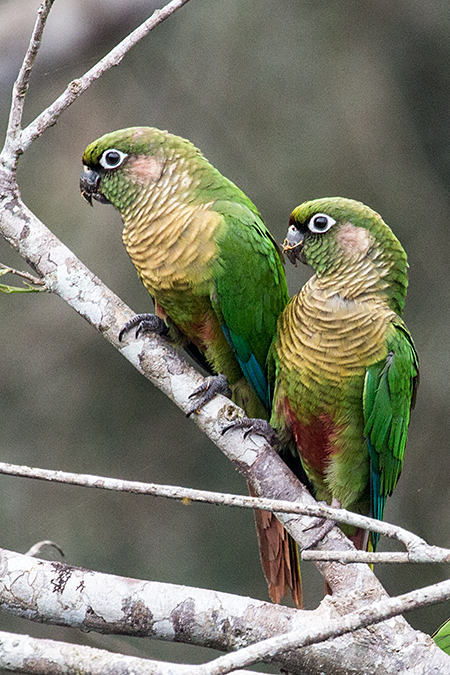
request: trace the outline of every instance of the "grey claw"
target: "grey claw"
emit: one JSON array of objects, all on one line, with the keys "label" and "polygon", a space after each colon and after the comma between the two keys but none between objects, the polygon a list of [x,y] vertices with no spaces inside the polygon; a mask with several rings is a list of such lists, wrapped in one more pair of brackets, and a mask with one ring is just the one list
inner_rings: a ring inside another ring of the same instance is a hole
[{"label": "grey claw", "polygon": [[[313,548],[322,541],[329,532],[333,529],[336,524],[333,520],[325,518],[318,518],[316,523],[313,524],[304,530],[305,531],[317,528],[317,532],[311,540],[311,541],[301,548],[301,551],[306,550]],[[340,501],[334,498],[333,499],[330,506],[334,508],[340,508],[341,506]],[[323,503],[329,506],[325,502],[318,502]]]},{"label": "grey claw", "polygon": [[277,434],[271,425],[266,420],[250,418],[245,418],[237,420],[237,421],[226,426],[221,432],[222,435],[231,429],[245,429],[244,438],[247,438],[249,434],[254,433],[263,436],[272,447],[275,448],[279,445],[279,439]]},{"label": "grey claw", "polygon": [[169,330],[166,324],[161,318],[154,314],[138,314],[128,321],[125,324],[122,328],[118,337],[120,343],[125,333],[134,328],[137,327],[135,334],[136,339],[141,333],[149,332],[163,336],[167,335]]},{"label": "grey claw", "polygon": [[203,406],[214,398],[219,393],[231,398],[231,392],[228,386],[228,381],[225,375],[221,374],[222,375],[213,376],[206,378],[202,384],[189,395],[189,398],[199,397],[199,399],[196,403],[186,414],[188,418],[194,413],[198,413]]}]

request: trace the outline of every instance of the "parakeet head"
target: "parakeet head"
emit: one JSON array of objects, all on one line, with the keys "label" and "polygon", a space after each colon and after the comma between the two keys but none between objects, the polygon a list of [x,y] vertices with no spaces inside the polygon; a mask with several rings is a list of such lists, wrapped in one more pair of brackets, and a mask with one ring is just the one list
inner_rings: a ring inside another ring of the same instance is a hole
[{"label": "parakeet head", "polygon": [[345,281],[351,274],[353,278],[360,277],[361,287],[370,285],[388,296],[390,305],[399,313],[402,309],[407,286],[407,266],[406,253],[390,228],[385,224],[380,215],[360,202],[343,198],[323,198],[303,203],[294,209],[290,217],[288,233],[283,248],[290,261],[295,265],[297,260],[311,266],[319,278],[332,275]]},{"label": "parakeet head", "polygon": [[400,243],[391,230],[384,222],[379,214],[360,202],[343,198],[323,198],[303,203],[294,209],[290,217],[288,233],[284,245],[284,251],[293,265],[298,260],[313,267],[319,274],[334,268],[342,262],[378,255],[385,251],[390,251],[406,261],[406,256]]},{"label": "parakeet head", "polygon": [[191,157],[201,157],[201,153],[188,141],[164,131],[149,127],[134,127],[106,134],[87,147],[82,158],[84,169],[80,179],[81,193],[91,205],[93,199],[103,203],[111,203],[121,212],[125,211],[128,204],[135,202],[137,194],[157,183],[168,165],[175,162],[179,166]]}]

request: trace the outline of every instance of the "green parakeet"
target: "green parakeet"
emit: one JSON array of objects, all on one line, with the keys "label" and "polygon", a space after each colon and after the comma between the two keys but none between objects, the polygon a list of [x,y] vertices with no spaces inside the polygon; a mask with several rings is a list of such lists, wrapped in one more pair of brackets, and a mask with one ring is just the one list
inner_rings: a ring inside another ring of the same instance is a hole
[{"label": "green parakeet", "polygon": [[[275,383],[271,423],[284,443],[292,443],[314,488],[316,499],[339,502],[341,506],[382,519],[386,498],[394,490],[402,469],[409,422],[418,382],[418,359],[411,336],[401,317],[407,289],[407,264],[406,255],[399,241],[377,213],[357,201],[340,198],[327,198],[303,203],[292,212],[284,250],[293,264],[298,260],[311,266],[315,273],[286,307],[278,322],[278,333],[271,349],[269,360],[270,379]],[[363,532],[352,532],[356,546],[366,547]],[[375,548],[379,537],[372,535],[370,544]]]},{"label": "green parakeet", "polygon": [[[280,252],[253,203],[237,186],[220,174],[189,141],[156,128],[136,127],[109,133],[89,145],[83,155],[84,170],[80,183],[82,193],[92,204],[92,199],[111,204],[120,212],[124,224],[123,241],[141,280],[155,301],[155,315],[139,315],[124,328],[138,326],[138,330],[155,330],[164,335],[174,344],[185,347],[212,373],[225,375],[235,402],[242,406],[249,416],[268,417],[269,393],[266,376],[266,358],[276,327],[277,318],[289,299]],[[296,602],[300,603],[297,553],[284,529],[274,517],[260,512],[257,516],[261,555],[272,599],[278,601],[289,586]],[[206,397],[215,390],[211,385]]]}]

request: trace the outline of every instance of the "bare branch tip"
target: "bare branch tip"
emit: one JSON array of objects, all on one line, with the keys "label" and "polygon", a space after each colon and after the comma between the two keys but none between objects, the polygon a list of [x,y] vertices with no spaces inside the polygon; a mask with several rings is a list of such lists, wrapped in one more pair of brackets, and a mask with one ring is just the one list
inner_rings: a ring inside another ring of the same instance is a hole
[{"label": "bare branch tip", "polygon": [[61,547],[54,542],[50,540],[43,540],[38,542],[31,547],[25,554],[32,557],[36,557],[40,553],[43,548],[47,546],[56,549],[62,557],[64,557],[64,553]]},{"label": "bare branch tip", "polygon": [[[188,0],[172,0],[161,9],[156,11],[139,26],[135,29],[81,77],[70,82],[63,93],[31,123],[26,128],[22,134],[22,152],[38,137],[48,128],[54,125],[65,110],[92,84],[105,72],[120,63],[127,52],[154,28],[170,16],[180,7],[188,2]],[[29,48],[19,75],[20,86],[25,85],[25,92],[28,85],[29,77],[39,46],[45,24],[54,0],[44,0],[41,5],[42,13],[38,17]],[[15,113],[14,120],[10,126],[16,130],[20,128],[22,118],[23,102],[15,93],[12,109]],[[10,119],[13,120],[13,112]]]}]

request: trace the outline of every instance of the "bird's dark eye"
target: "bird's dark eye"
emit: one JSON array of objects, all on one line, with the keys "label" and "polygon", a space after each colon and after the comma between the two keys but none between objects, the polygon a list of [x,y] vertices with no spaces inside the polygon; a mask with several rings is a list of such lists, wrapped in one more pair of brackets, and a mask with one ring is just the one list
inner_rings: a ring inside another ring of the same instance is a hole
[{"label": "bird's dark eye", "polygon": [[114,169],[120,166],[125,158],[127,157],[127,154],[120,151],[116,149],[109,149],[104,152],[101,156],[99,162],[102,167],[106,169]]},{"label": "bird's dark eye", "polygon": [[323,233],[329,230],[336,222],[331,216],[321,213],[320,213],[311,217],[308,223],[308,227],[311,232],[316,233]]}]

